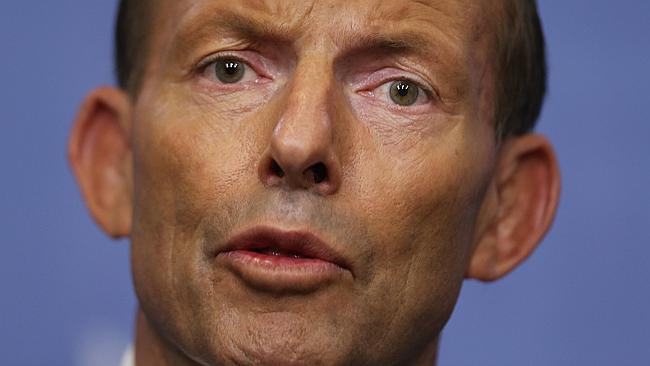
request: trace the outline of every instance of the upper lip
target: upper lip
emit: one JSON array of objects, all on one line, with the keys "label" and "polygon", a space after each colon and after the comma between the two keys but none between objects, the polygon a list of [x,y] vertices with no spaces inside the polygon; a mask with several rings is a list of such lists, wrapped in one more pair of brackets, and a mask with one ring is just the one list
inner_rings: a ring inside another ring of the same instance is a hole
[{"label": "upper lip", "polygon": [[306,231],[288,231],[267,227],[256,227],[235,235],[228,241],[223,252],[239,250],[251,250],[269,248],[274,248],[293,253],[305,257],[318,259],[330,262],[339,266],[345,269],[350,269],[349,265],[345,258],[341,255],[329,244],[314,234]]}]

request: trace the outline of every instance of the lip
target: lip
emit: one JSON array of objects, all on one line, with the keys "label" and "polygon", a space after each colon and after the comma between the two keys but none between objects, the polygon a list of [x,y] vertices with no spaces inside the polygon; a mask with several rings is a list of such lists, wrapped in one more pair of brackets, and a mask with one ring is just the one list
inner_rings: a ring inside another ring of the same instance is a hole
[{"label": "lip", "polygon": [[249,286],[259,290],[273,292],[310,292],[327,286],[339,280],[343,280],[346,275],[351,275],[350,268],[346,260],[330,245],[314,234],[304,231],[288,231],[267,227],[256,227],[233,236],[226,244],[224,249],[217,253],[216,260],[218,264],[222,264]]}]

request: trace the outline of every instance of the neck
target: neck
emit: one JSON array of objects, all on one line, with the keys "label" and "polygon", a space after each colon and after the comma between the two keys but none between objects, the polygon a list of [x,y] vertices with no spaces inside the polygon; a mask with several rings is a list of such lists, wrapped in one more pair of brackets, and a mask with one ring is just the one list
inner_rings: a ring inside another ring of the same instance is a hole
[{"label": "neck", "polygon": [[435,341],[431,342],[419,358],[417,358],[413,364],[415,366],[437,366],[437,357],[439,342],[439,335]]},{"label": "neck", "polygon": [[140,308],[138,308],[136,321],[135,342],[135,366],[198,366],[200,364],[190,359],[175,346],[160,336],[158,331],[153,327]]}]

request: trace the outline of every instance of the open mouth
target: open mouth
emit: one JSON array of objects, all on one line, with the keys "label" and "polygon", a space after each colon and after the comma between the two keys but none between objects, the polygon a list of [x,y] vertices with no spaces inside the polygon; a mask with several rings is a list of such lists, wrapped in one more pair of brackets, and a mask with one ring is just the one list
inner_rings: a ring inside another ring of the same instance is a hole
[{"label": "open mouth", "polygon": [[217,263],[228,269],[248,287],[268,292],[309,292],[314,291],[346,278],[353,278],[346,260],[333,249],[330,245],[311,233],[295,231],[285,231],[264,227],[257,227],[232,237],[216,257]]},{"label": "open mouth", "polygon": [[251,249],[252,252],[269,256],[283,257],[287,257],[295,259],[311,259],[313,258],[293,251],[275,247],[265,247],[263,248]]},{"label": "open mouth", "polygon": [[285,231],[264,227],[257,227],[234,236],[227,242],[221,252],[246,252],[263,256],[282,258],[303,259],[319,260],[330,263],[345,269],[349,268],[344,258],[335,251],[330,245],[313,234],[302,231]]}]

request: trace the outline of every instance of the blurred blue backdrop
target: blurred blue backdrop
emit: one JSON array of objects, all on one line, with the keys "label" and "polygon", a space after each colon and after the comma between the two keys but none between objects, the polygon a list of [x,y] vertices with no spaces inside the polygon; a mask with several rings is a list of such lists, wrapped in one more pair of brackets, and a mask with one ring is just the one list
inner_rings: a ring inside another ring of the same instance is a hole
[{"label": "blurred blue backdrop", "polygon": [[[564,176],[563,195],[556,224],[542,246],[526,264],[504,280],[488,285],[468,281],[443,338],[440,365],[567,365],[650,365],[650,104],[650,2],[643,0],[569,0],[540,2],[540,9],[547,36],[550,70],[550,93],[538,128],[555,142]],[[0,148],[0,220],[2,251],[0,258],[0,365],[58,365],[91,366],[116,365],[131,336],[135,301],[130,281],[127,242],[111,242],[99,231],[88,216],[65,160],[65,142],[76,108],[86,92],[99,85],[112,83],[111,42],[115,1],[5,1],[0,17],[0,121],[2,129]]]}]

